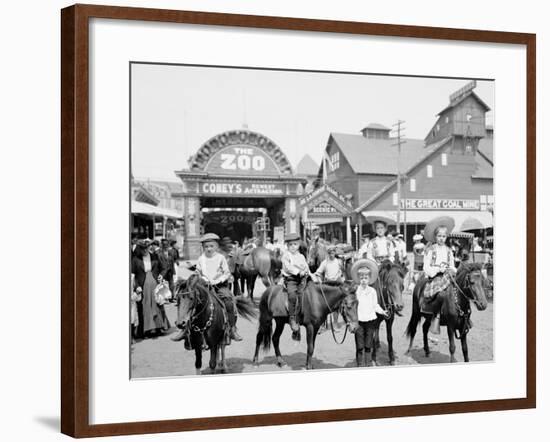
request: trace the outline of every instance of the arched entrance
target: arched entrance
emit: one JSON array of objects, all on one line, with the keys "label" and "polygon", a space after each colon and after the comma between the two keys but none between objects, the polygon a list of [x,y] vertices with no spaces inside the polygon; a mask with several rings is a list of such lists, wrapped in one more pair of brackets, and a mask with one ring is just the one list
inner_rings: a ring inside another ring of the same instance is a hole
[{"label": "arched entrance", "polygon": [[283,228],[287,232],[296,233],[300,232],[300,215],[298,199],[302,194],[306,180],[295,176],[286,155],[273,141],[261,134],[247,130],[234,130],[217,135],[203,144],[189,161],[189,169],[175,172],[184,184],[184,192],[180,195],[184,200],[185,230],[184,251],[188,259],[195,259],[200,253],[199,237],[203,232],[213,231],[221,236],[229,236],[240,243],[245,237],[255,236],[254,226],[255,220],[261,215],[269,218],[271,228]]}]

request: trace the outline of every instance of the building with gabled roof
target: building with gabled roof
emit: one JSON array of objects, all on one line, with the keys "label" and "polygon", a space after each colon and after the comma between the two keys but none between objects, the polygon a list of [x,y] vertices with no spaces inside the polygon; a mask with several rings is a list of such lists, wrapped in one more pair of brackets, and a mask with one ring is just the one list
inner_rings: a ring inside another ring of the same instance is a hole
[{"label": "building with gabled roof", "polygon": [[[349,239],[350,224],[355,226],[354,244],[366,232],[372,233],[372,221],[381,218],[407,232],[408,243],[412,244],[412,235],[419,232],[430,219],[444,214],[454,216],[457,231],[461,229],[462,224],[482,228],[492,227],[493,185],[493,127],[486,125],[486,112],[491,109],[473,91],[476,82],[471,82],[449,97],[449,104],[437,114],[437,120],[424,139],[405,139],[399,154],[396,139],[391,137],[389,127],[374,122],[361,129],[359,134],[330,133],[317,178],[317,186],[327,185],[346,198],[354,208],[353,213],[342,214],[341,221],[325,225],[324,229],[326,238]],[[401,172],[401,199],[398,194],[398,171]]]}]

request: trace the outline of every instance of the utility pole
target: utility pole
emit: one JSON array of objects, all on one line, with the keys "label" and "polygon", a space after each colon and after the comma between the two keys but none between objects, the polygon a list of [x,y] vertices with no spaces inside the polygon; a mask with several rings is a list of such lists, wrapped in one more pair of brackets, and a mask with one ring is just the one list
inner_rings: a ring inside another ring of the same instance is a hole
[{"label": "utility pole", "polygon": [[[401,146],[407,142],[403,140],[404,132],[403,134],[404,128],[402,126],[404,122],[403,120],[398,120],[398,122],[392,126],[397,128],[393,130],[397,132],[396,140],[397,138],[397,143],[392,144],[392,146],[397,146],[398,150],[397,161],[397,227],[397,232],[400,233],[401,215],[401,209],[402,195],[401,182],[402,178],[401,171]],[[406,222],[405,224],[405,230],[406,228]]]}]

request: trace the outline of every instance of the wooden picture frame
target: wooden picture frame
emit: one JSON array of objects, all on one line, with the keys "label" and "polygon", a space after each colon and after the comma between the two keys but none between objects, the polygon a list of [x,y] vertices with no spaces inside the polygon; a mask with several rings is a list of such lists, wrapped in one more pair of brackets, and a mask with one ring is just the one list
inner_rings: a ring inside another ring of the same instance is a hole
[{"label": "wooden picture frame", "polygon": [[[152,9],[103,6],[75,5],[61,10],[61,134],[61,283],[62,291],[61,314],[61,432],[74,437],[85,437],[276,425],[472,412],[533,408],[536,404],[536,155],[536,109],[535,105],[536,79],[536,39],[534,34],[351,22]],[[88,420],[89,410],[89,281],[89,164],[89,18],[149,21],[301,31],[311,31],[360,35],[384,36],[524,45],[526,49],[527,133],[527,243],[527,269],[526,396],[521,398],[450,403],[422,404],[385,407],[325,410],[251,415],[210,417],[174,420],[90,425]]]}]

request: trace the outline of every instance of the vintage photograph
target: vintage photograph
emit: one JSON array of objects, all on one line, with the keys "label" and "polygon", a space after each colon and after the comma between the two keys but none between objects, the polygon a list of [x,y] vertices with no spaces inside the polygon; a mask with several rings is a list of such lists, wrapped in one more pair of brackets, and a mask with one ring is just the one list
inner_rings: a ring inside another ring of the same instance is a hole
[{"label": "vintage photograph", "polygon": [[238,374],[314,369],[370,369],[377,367],[493,361],[494,321],[493,301],[494,196],[493,192],[495,85],[491,79],[449,78],[219,66],[208,66],[131,62],[130,67],[130,229],[129,346],[132,378]]}]

